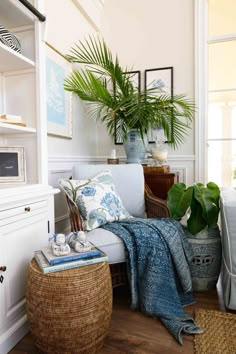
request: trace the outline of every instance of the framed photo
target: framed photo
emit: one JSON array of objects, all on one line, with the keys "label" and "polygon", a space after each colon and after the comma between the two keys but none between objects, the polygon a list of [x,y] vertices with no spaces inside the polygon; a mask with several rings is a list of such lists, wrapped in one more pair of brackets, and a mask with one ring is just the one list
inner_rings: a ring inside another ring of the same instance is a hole
[{"label": "framed photo", "polygon": [[46,43],[46,96],[47,118],[47,128],[48,134],[71,139],[72,137],[72,94],[64,90],[64,82],[65,78],[72,70],[72,64],[66,59],[64,55],[51,46],[50,44]]},{"label": "framed photo", "polygon": [[[141,88],[141,72],[139,71],[128,71],[130,72],[125,72],[124,75],[130,75],[130,77],[131,81],[136,89],[140,92]],[[121,145],[123,144],[122,131],[122,127],[120,127],[116,125],[115,127],[116,129],[115,137],[115,141],[114,144],[117,145]]]},{"label": "framed photo", "polygon": [[131,81],[136,89],[140,92],[141,86],[141,72],[139,71],[128,71],[130,72],[125,72],[124,75],[126,74],[130,76]]},{"label": "framed photo", "polygon": [[26,175],[25,160],[25,156],[24,147],[20,147],[16,146],[12,147],[8,146],[0,146],[0,183],[6,183],[10,184],[13,183],[26,183]]},{"label": "framed photo", "polygon": [[[145,74],[144,81],[145,89],[153,88],[157,88],[158,90],[157,96],[158,95],[165,94],[165,93],[173,97],[173,67],[165,67],[161,68],[149,69],[145,70]],[[161,136],[164,137],[163,131],[160,130],[162,129],[158,129],[154,131],[152,130],[151,129],[148,133],[148,139],[149,143],[154,143],[157,138],[156,136],[157,130],[161,140]]]}]

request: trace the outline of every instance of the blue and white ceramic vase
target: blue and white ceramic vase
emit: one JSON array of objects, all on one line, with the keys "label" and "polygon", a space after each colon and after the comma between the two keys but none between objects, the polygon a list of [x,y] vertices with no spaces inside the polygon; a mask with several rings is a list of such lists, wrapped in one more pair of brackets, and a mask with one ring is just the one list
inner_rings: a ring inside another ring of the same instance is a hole
[{"label": "blue and white ceramic vase", "polygon": [[222,256],[222,252],[220,232],[218,226],[214,227],[208,229],[207,227],[195,235],[190,234],[185,228],[185,230],[188,240],[192,247],[193,255],[192,261],[190,265],[191,272],[192,278],[193,290],[198,291],[206,291],[215,288],[218,280],[221,268]]},{"label": "blue and white ceramic vase", "polygon": [[145,158],[146,144],[143,140],[139,132],[135,129],[131,129],[128,133],[126,138],[124,142],[124,146],[127,157],[127,162],[128,164],[132,163],[136,163],[141,164]]}]

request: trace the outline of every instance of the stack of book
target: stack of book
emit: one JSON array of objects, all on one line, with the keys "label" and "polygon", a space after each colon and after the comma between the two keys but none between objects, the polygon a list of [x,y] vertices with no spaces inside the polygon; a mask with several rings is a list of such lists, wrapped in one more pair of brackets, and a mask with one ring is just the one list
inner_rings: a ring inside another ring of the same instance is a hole
[{"label": "stack of book", "polygon": [[89,251],[85,252],[80,252],[78,253],[72,250],[69,255],[63,256],[57,256],[53,255],[50,247],[45,247],[40,250],[34,251],[34,256],[36,261],[43,273],[47,273],[65,270],[86,265],[94,264],[96,263],[108,261],[108,256],[98,248],[91,244],[93,248]]},{"label": "stack of book", "polygon": [[22,117],[17,115],[12,115],[4,114],[0,116],[0,121],[1,123],[17,125],[17,126],[21,126],[26,127],[26,124],[22,122]]}]

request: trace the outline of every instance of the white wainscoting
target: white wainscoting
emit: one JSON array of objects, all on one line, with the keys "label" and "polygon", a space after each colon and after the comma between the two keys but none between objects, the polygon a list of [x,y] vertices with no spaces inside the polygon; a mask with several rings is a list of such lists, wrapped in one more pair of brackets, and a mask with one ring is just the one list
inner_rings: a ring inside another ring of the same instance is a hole
[{"label": "white wainscoting", "polygon": [[[68,178],[72,176],[73,170],[73,166],[78,163],[83,163],[96,164],[107,163],[107,157],[85,156],[69,156],[66,155],[62,156],[50,156],[48,160],[49,178],[49,184],[54,187],[58,188],[58,180],[61,178]],[[168,157],[168,163],[170,167],[171,172],[179,172],[179,182],[183,182],[187,185],[193,184],[194,180],[195,168],[194,170],[195,162],[195,157],[192,155],[181,155],[175,156],[173,155]],[[70,232],[70,226],[66,202],[65,197],[61,191],[59,194],[55,195],[55,228],[56,232],[61,232],[66,233]],[[120,157],[120,163],[125,163],[126,159],[125,157]]]}]

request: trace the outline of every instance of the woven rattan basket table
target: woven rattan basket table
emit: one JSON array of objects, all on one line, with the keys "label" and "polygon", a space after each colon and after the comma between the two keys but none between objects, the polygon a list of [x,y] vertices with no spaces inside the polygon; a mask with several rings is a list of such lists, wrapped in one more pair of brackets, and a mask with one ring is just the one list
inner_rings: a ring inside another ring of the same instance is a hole
[{"label": "woven rattan basket table", "polygon": [[48,353],[84,353],[91,354],[96,352],[102,347],[104,339],[108,331],[112,310],[112,289],[110,272],[108,263],[104,262],[48,274],[42,274],[34,259],[30,262],[27,282],[26,297],[27,313],[30,329],[35,341],[35,345],[42,351]]}]

